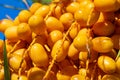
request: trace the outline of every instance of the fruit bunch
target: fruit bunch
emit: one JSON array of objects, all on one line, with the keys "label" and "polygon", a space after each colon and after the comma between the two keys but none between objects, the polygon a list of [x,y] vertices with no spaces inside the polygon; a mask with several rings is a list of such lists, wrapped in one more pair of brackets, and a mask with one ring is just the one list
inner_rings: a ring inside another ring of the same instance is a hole
[{"label": "fruit bunch", "polygon": [[[34,3],[30,6],[29,10],[22,10],[14,20],[4,19],[0,21],[0,31],[4,33],[6,37],[6,41],[7,54],[9,65],[11,80],[120,80],[120,42],[120,0],[53,0],[50,4],[46,5],[39,3]],[[3,41],[0,40],[0,80],[4,80],[4,68],[3,63],[4,65],[3,58]]]}]

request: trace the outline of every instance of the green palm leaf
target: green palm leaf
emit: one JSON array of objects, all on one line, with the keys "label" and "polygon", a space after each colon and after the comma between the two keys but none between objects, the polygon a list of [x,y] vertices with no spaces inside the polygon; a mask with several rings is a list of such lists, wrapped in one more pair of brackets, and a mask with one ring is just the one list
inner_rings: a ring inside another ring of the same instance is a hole
[{"label": "green palm leaf", "polygon": [[0,32],[0,40],[3,40],[4,42],[3,52],[4,60],[4,80],[10,80],[10,72],[9,68],[7,55],[6,47],[5,38],[6,40],[4,33]]},{"label": "green palm leaf", "polygon": [[31,0],[34,2],[39,2],[43,4],[48,4],[53,0]]},{"label": "green palm leaf", "polygon": [[4,55],[3,53],[4,57],[4,74],[5,72],[4,76],[4,80],[10,80],[10,74],[8,62],[6,49],[5,40],[4,43]]},{"label": "green palm leaf", "polygon": [[117,56],[115,60],[117,60],[120,56],[120,51],[119,49]]}]

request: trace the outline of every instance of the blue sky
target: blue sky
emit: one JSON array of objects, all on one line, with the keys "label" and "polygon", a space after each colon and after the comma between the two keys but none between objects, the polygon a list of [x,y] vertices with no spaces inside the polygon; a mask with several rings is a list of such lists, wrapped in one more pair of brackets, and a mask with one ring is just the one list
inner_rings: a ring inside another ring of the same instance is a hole
[{"label": "blue sky", "polygon": [[[10,9],[12,8],[6,8],[2,6],[4,4],[16,7],[16,8],[20,8],[27,9],[27,8],[23,2],[21,1],[23,0],[5,0],[7,1],[3,0],[0,0],[0,20],[4,19],[5,17],[6,19],[6,15],[8,15],[13,19],[17,16],[20,11],[21,10]],[[32,3],[32,1],[31,0],[27,0],[28,4],[31,5]]]}]

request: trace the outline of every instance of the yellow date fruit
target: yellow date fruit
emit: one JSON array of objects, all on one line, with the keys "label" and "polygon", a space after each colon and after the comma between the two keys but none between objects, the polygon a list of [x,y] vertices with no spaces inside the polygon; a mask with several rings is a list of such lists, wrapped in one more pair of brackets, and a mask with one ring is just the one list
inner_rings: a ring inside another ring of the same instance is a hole
[{"label": "yellow date fruit", "polygon": [[47,53],[44,48],[43,45],[42,45],[38,43],[34,43],[31,48],[29,54],[30,57],[33,62],[36,66],[47,66],[48,64],[48,57]]},{"label": "yellow date fruit", "polygon": [[93,49],[98,52],[103,53],[111,51],[113,48],[113,43],[111,39],[112,38],[106,37],[96,37],[92,39]]},{"label": "yellow date fruit", "polygon": [[110,58],[112,57],[104,56],[100,56],[98,59],[97,64],[98,62],[98,67],[103,71],[106,73],[114,73],[116,70],[116,64],[114,60],[115,59]]}]

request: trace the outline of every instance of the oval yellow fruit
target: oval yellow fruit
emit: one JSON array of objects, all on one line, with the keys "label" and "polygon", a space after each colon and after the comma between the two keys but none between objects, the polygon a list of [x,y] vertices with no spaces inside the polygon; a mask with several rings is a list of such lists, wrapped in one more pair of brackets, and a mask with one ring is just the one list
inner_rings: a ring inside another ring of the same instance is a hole
[{"label": "oval yellow fruit", "polygon": [[113,49],[113,43],[111,39],[112,38],[106,37],[96,37],[92,39],[92,41],[93,49],[98,52],[102,53],[109,52]]},{"label": "oval yellow fruit", "polygon": [[48,57],[47,53],[42,45],[38,43],[36,43],[32,45],[30,50],[29,55],[31,59],[36,66],[47,66],[48,64]]},{"label": "oval yellow fruit", "polygon": [[[62,42],[62,40],[59,40],[53,46],[51,54],[52,58],[54,58],[55,56],[58,56],[56,57],[56,61],[59,62],[63,60],[66,58],[68,50],[70,44],[69,41],[65,40],[64,42]],[[63,44],[62,44],[63,43]]]},{"label": "oval yellow fruit", "polygon": [[110,57],[106,56],[101,56],[98,58],[98,62],[96,63],[98,63],[98,67],[103,71],[106,73],[114,73],[116,70],[116,64],[114,60]]}]

